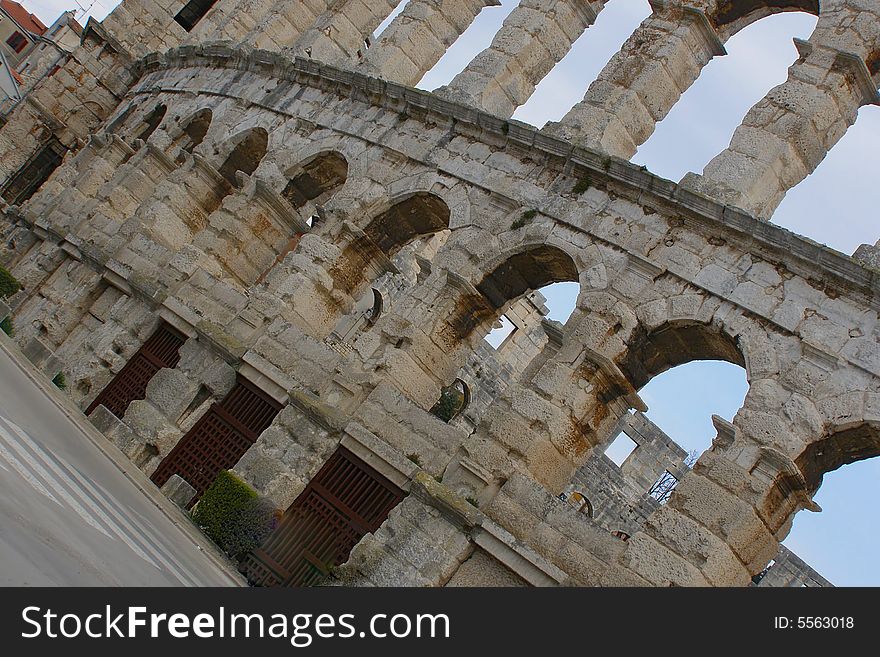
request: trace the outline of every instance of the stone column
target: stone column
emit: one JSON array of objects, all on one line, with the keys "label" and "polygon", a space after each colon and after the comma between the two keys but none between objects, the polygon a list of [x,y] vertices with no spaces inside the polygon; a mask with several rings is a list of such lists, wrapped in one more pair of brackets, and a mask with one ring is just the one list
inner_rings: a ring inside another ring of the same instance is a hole
[{"label": "stone column", "polygon": [[779,550],[779,544],[789,532],[794,515],[801,509],[820,510],[812,500],[805,481],[794,462],[780,450],[761,443],[764,439],[753,438],[744,424],[737,422],[737,427],[715,417],[718,434],[709,450],[702,455],[692,471],[682,478],[667,503],[649,516],[645,528],[630,539],[622,564],[656,586],[748,586],[752,576],[760,572]]},{"label": "stone column", "polygon": [[788,191],[813,172],[826,155],[855,121],[860,107],[867,104],[880,104],[880,94],[861,55],[818,43],[795,40],[801,57],[790,67],[788,79],[774,89],[748,112],[742,124],[735,132],[728,148],[713,159],[705,168],[702,175],[690,173],[682,180],[682,186],[730,205],[741,208],[763,219],[769,219]]},{"label": "stone column", "polygon": [[628,160],[635,154],[638,147],[650,137],[659,121],[663,120],[684,93],[695,81],[704,67],[713,57],[726,54],[721,40],[702,11],[657,0],[653,0],[654,13],[643,22],[590,86],[583,100],[574,106],[559,123],[547,125],[544,130],[578,145],[599,150]]},{"label": "stone column", "polygon": [[293,45],[295,55],[309,57],[331,65],[341,66],[356,62],[364,57],[369,46],[373,33],[381,23],[398,6],[396,0],[342,0],[333,5],[319,17],[313,26],[294,42],[290,41],[284,45]]},{"label": "stone column", "polygon": [[853,255],[853,257],[868,266],[876,269],[880,269],[880,239],[874,246],[867,244],[863,244],[857,249]]},{"label": "stone column", "polygon": [[465,31],[484,7],[501,5],[499,0],[411,0],[382,34],[376,45],[369,50],[362,63],[366,73],[407,85],[414,86],[435,65],[447,50]]},{"label": "stone column", "polygon": [[[243,41],[258,48],[277,51],[290,46],[304,33],[315,24],[318,18],[328,13],[329,0],[283,0],[269,4],[270,11],[262,12],[257,21],[250,25]],[[230,31],[230,26],[218,30],[218,38],[236,38]],[[252,0],[258,2],[262,0]]]},{"label": "stone column", "polygon": [[451,100],[467,104],[504,118],[510,117],[516,109],[527,101],[537,85],[567,53],[576,39],[593,23],[605,0],[523,0],[509,15],[489,47],[474,58],[463,71],[456,76],[449,85],[438,90],[439,94]]}]

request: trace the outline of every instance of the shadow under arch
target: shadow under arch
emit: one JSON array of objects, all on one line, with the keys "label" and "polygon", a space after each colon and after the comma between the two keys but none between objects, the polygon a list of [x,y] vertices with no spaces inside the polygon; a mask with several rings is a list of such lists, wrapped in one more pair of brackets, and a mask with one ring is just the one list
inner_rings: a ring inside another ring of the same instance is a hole
[{"label": "shadow under arch", "polygon": [[167,112],[167,106],[163,104],[158,104],[142,121],[138,127],[136,133],[133,137],[133,140],[141,140],[146,142],[153,133],[159,127]]},{"label": "shadow under arch", "polygon": [[181,149],[186,152],[192,153],[194,149],[202,143],[209,129],[213,119],[213,111],[209,108],[203,108],[194,113],[183,125],[182,132],[176,141],[189,140]]},{"label": "shadow under arch", "polygon": [[809,493],[814,494],[821,485],[824,475],[843,466],[874,457],[880,456],[880,421],[866,421],[856,425],[831,432],[821,439],[812,443],[795,459],[795,463],[803,476]]},{"label": "shadow under arch", "polygon": [[340,153],[336,151],[323,151],[307,159],[302,163],[292,168],[286,175],[289,180],[281,195],[290,202],[294,208],[299,209],[310,201],[316,204],[323,203],[345,183],[348,177],[349,166],[346,158]]},{"label": "shadow under arch", "polygon": [[746,27],[766,17],[783,12],[794,12],[801,11],[818,16],[820,12],[820,0],[718,0],[716,8],[707,17],[714,27],[725,39],[730,37]]},{"label": "shadow under arch", "polygon": [[508,257],[483,278],[476,288],[489,302],[493,308],[500,309],[516,300],[528,292],[559,282],[579,282],[579,272],[571,256],[559,248],[549,245],[540,245],[527,248]]},{"label": "shadow under arch", "polygon": [[637,330],[619,364],[622,371],[635,390],[640,389],[656,376],[672,368],[695,361],[706,360],[722,360],[746,368],[745,358],[736,340],[720,329],[708,324],[684,320],[677,320],[663,325],[649,332]]},{"label": "shadow under arch", "polygon": [[429,192],[417,192],[396,202],[383,212],[371,220],[364,230],[365,235],[389,258],[396,254],[401,248],[417,238],[433,234],[449,227],[450,211],[446,203],[438,196]]},{"label": "shadow under arch", "polygon": [[239,170],[246,175],[251,175],[259,165],[267,151],[268,141],[268,133],[263,127],[255,127],[247,130],[236,139],[235,145],[218,170],[221,176],[227,180],[234,187],[238,187],[236,174]]}]

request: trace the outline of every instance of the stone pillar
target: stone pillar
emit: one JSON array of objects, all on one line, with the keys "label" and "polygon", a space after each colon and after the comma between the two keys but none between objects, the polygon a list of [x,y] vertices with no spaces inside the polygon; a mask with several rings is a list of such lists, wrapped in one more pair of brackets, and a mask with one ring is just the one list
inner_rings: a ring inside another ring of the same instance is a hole
[{"label": "stone pillar", "polygon": [[853,255],[853,257],[868,266],[876,269],[880,269],[880,239],[874,246],[867,244],[863,244],[857,249]]},{"label": "stone pillar", "polygon": [[[331,0],[283,0],[276,2],[261,0],[250,0],[254,2],[266,2],[267,10],[258,14],[258,19],[245,30],[244,42],[259,48],[277,51],[290,46],[305,32],[315,24],[316,20],[327,12]],[[236,35],[236,29],[232,23],[228,26],[221,27],[217,32],[218,38],[231,39],[242,38]],[[243,19],[239,18],[235,19],[244,25]]]},{"label": "stone pillar", "polygon": [[438,90],[439,94],[451,100],[467,104],[504,118],[510,117],[516,109],[527,101],[537,85],[567,53],[576,39],[593,23],[604,4],[604,0],[523,0],[509,15],[489,47],[474,58],[463,71],[456,76],[449,85]]},{"label": "stone pillar", "polygon": [[293,45],[295,55],[313,58],[322,62],[338,66],[354,63],[362,59],[370,45],[373,33],[383,21],[398,6],[396,0],[373,0],[366,2],[359,0],[343,0],[334,4],[316,20],[315,24],[294,42],[288,41],[285,45]]},{"label": "stone pillar", "polygon": [[701,175],[690,173],[682,180],[682,186],[722,202],[745,210],[762,219],[769,219],[788,191],[813,172],[828,152],[843,136],[856,119],[859,108],[867,104],[880,104],[880,95],[863,58],[859,55],[819,43],[795,40],[801,57],[790,67],[788,79],[774,89],[749,111],[740,127],[735,131],[729,147],[710,162]]},{"label": "stone pillar", "polygon": [[713,57],[726,54],[722,41],[702,11],[657,0],[653,0],[654,13],[643,22],[590,86],[583,100],[574,106],[559,123],[547,125],[544,130],[581,146],[596,149],[628,160],[652,134],[657,123],[664,119],[683,94],[695,81],[704,67]]},{"label": "stone pillar", "polygon": [[382,34],[376,45],[369,50],[362,63],[366,73],[407,85],[414,86],[436,64],[446,51],[465,31],[484,7],[501,5],[499,0],[411,0]]}]

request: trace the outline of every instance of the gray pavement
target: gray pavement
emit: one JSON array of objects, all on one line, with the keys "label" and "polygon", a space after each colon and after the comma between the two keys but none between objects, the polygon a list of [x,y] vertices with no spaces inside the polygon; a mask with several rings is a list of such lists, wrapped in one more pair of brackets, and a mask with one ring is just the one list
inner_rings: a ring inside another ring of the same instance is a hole
[{"label": "gray pavement", "polygon": [[139,472],[130,472],[132,466],[113,454],[114,449],[91,427],[69,402],[60,399],[4,340],[0,352],[0,585],[51,586],[230,586],[241,582],[180,511],[170,505]]}]

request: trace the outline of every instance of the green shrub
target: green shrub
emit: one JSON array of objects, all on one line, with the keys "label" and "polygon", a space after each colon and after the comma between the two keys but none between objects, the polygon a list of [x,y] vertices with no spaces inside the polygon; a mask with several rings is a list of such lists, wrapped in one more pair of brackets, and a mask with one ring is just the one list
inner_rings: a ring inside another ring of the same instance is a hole
[{"label": "green shrub", "polygon": [[10,337],[14,335],[14,328],[11,315],[3,319],[0,323],[0,329]]},{"label": "green shrub", "polygon": [[514,230],[518,229],[524,226],[534,218],[538,214],[537,210],[532,209],[527,211],[526,211],[516,220],[512,223],[511,228]]},{"label": "green shrub", "polygon": [[227,471],[221,471],[216,480],[202,496],[192,515],[194,522],[229,556],[234,559],[243,558],[247,553],[260,545],[277,525],[280,514],[269,499],[260,497],[255,491],[233,474]]},{"label": "green shrub", "polygon": [[52,383],[61,390],[64,390],[66,387],[66,380],[63,371],[59,371],[53,379]]},{"label": "green shrub", "polygon": [[0,267],[0,297],[6,298],[14,294],[21,289],[22,285],[8,270],[1,266]]},{"label": "green shrub", "polygon": [[577,181],[572,190],[572,193],[576,195],[580,195],[589,189],[591,185],[591,181],[588,176],[584,176]]},{"label": "green shrub", "polygon": [[464,402],[464,394],[454,386],[448,386],[443,388],[439,399],[431,409],[430,412],[447,423],[451,421],[460,410]]}]

